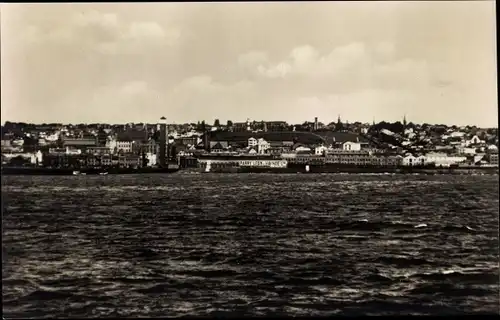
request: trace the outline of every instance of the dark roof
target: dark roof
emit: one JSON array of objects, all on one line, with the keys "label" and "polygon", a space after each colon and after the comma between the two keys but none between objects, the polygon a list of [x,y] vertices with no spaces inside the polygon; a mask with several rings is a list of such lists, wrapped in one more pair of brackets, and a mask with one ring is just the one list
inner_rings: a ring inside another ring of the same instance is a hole
[{"label": "dark roof", "polygon": [[148,132],[143,130],[128,130],[124,132],[120,132],[117,137],[118,142],[119,141],[147,141],[148,139]]},{"label": "dark roof", "polygon": [[347,132],[340,132],[324,131],[322,132],[317,132],[318,135],[323,137],[326,141],[327,143],[331,143],[335,142],[339,143],[348,142],[346,141],[356,142],[358,137],[360,142],[368,143],[367,139],[360,135],[355,133]]},{"label": "dark roof", "polygon": [[262,138],[269,142],[274,141],[292,141],[295,139],[299,142],[304,144],[308,144],[325,143],[324,138],[314,133],[310,132],[296,132],[292,131],[274,132],[259,132],[255,133],[251,132],[237,132],[217,131],[213,131],[208,133],[210,140],[215,141],[247,141],[251,136],[257,139]]}]

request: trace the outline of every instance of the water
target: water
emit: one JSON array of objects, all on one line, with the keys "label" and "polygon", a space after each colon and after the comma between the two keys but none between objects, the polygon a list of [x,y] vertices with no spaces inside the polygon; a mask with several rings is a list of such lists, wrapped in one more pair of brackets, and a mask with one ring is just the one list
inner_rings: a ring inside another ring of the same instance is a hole
[{"label": "water", "polygon": [[498,196],[498,176],[315,175],[209,174],[180,174],[165,175],[26,177],[6,176],[2,178],[3,234],[3,310],[5,318],[30,317],[182,316],[187,315],[369,315],[499,313]]}]

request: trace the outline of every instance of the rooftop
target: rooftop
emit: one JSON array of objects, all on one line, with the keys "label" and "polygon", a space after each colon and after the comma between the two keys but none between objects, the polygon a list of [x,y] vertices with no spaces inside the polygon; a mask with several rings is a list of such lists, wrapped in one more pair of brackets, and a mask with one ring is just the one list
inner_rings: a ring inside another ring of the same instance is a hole
[{"label": "rooftop", "polygon": [[268,142],[275,141],[295,141],[300,142],[306,144],[316,144],[325,142],[324,138],[314,133],[310,132],[296,132],[292,131],[274,132],[234,132],[218,131],[208,132],[209,139],[215,141],[246,141],[252,137],[257,139],[262,138]]}]

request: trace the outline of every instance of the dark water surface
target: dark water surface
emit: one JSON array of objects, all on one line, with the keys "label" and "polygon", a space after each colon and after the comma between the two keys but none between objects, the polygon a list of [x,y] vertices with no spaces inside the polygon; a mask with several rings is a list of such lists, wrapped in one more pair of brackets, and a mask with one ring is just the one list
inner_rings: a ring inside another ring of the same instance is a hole
[{"label": "dark water surface", "polygon": [[498,176],[405,176],[345,175],[172,174],[158,175],[39,177],[2,176],[3,236],[3,310],[5,318],[26,317],[73,317],[217,315],[222,314],[273,315],[444,314],[499,312],[498,197]]}]

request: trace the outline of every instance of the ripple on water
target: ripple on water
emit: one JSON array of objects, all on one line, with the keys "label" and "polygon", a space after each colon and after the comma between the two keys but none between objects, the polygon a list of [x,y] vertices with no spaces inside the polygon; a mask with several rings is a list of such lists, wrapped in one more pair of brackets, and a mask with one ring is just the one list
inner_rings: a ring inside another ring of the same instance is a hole
[{"label": "ripple on water", "polygon": [[491,249],[498,240],[498,182],[496,177],[412,176],[390,175],[195,175],[180,174],[91,177],[2,177],[3,223],[3,296],[5,317],[115,317],[249,315],[348,315],[498,313],[498,251]]}]

